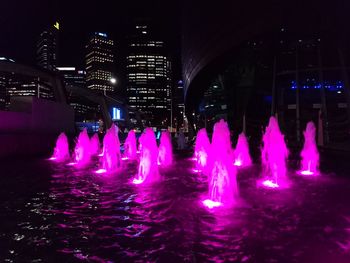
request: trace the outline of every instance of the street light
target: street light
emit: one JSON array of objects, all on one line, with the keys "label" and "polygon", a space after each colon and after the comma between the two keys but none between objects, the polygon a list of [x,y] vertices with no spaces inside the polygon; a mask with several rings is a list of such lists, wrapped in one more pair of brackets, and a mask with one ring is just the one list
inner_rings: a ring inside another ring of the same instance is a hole
[{"label": "street light", "polygon": [[110,80],[110,81],[112,84],[116,84],[117,81],[115,77],[114,79],[113,76]]}]

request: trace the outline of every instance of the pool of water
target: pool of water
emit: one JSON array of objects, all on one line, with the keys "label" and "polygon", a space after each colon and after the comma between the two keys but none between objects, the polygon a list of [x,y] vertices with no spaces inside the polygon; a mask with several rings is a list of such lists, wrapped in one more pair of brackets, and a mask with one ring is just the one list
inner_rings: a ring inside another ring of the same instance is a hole
[{"label": "pool of water", "polygon": [[0,261],[11,262],[72,262],[76,261],[95,262],[217,262],[229,261],[246,262],[350,262],[350,180],[345,176],[327,173],[316,179],[297,176],[290,172],[291,184],[289,189],[265,189],[256,187],[256,180],[260,175],[260,167],[256,165],[238,172],[240,199],[236,207],[229,209],[218,209],[210,210],[201,204],[207,193],[206,179],[198,173],[192,172],[192,161],[178,155],[171,169],[161,170],[162,182],[146,187],[131,184],[131,179],[137,172],[137,163],[126,162],[120,174],[100,175],[93,173],[97,168],[97,160],[84,169],[79,169],[41,159],[21,159],[1,161],[0,194]]}]

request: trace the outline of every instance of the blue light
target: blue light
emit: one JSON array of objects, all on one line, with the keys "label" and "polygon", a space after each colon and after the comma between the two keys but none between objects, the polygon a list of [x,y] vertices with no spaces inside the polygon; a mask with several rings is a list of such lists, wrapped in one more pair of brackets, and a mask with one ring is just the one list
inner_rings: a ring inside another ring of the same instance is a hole
[{"label": "blue light", "polygon": [[105,33],[97,32],[98,35],[103,37],[107,37],[107,34]]},{"label": "blue light", "polygon": [[113,107],[112,110],[113,110],[112,113],[112,119],[115,120],[120,120],[121,118],[121,110],[118,108]]}]

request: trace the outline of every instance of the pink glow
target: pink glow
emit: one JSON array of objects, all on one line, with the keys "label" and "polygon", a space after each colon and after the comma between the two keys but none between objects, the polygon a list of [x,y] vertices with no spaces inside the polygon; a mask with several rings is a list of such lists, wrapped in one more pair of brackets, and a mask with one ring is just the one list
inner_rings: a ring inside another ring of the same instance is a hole
[{"label": "pink glow", "polygon": [[137,151],[136,140],[135,132],[134,130],[130,130],[124,144],[124,156],[129,159],[133,160],[136,159],[137,155]]},{"label": "pink glow", "polygon": [[140,161],[137,176],[133,180],[133,184],[151,183],[160,180],[160,176],[159,174],[157,162],[158,156],[158,150],[155,136],[153,130],[150,128],[146,128],[144,132],[141,136],[139,140],[140,144]]},{"label": "pink glow", "polygon": [[74,166],[78,164],[75,162],[70,162],[66,165],[70,166]]},{"label": "pink glow", "polygon": [[301,166],[301,172],[299,172],[303,175],[315,175],[319,173],[318,171],[319,163],[319,153],[316,144],[316,130],[315,126],[313,122],[308,122],[306,128],[306,129],[303,134],[304,134],[304,146],[302,151],[301,152],[301,159],[302,157]]},{"label": "pink glow", "polygon": [[104,151],[102,159],[102,169],[106,170],[108,173],[116,171],[121,165],[120,140],[119,142],[118,132],[118,128],[113,123],[112,126],[107,131],[104,137],[103,142],[103,151]]},{"label": "pink glow", "polygon": [[194,156],[193,158],[196,162],[196,168],[199,170],[203,170],[204,174],[208,175],[210,173],[209,170],[208,157],[210,150],[210,142],[205,128],[199,130],[197,134],[195,145]]},{"label": "pink glow", "polygon": [[250,166],[252,163],[249,151],[249,147],[247,139],[244,133],[241,133],[238,138],[238,139],[235,151],[234,150],[235,160],[234,165],[237,166],[241,166],[245,167],[246,166]]},{"label": "pink glow", "polygon": [[287,171],[286,166],[286,161],[288,154],[288,150],[284,140],[284,136],[281,132],[279,128],[277,120],[273,117],[270,117],[269,124],[266,128],[263,136],[262,163],[265,171],[264,177],[266,177],[265,181],[268,180],[273,184],[268,183],[266,184],[275,185],[279,185],[279,186],[287,184],[287,180],[286,175]]},{"label": "pink glow", "polygon": [[203,204],[210,209],[215,208],[213,207],[218,207],[222,205],[222,203],[210,200],[211,199],[207,199],[203,201]]},{"label": "pink glow", "polygon": [[58,137],[56,143],[56,147],[54,148],[54,152],[52,157],[48,160],[60,161],[58,162],[64,161],[70,158],[69,150],[69,146],[67,136],[64,134],[66,133],[61,133]]},{"label": "pink glow", "polygon": [[126,157],[122,157],[121,159],[124,161],[128,160],[130,158]]},{"label": "pink glow", "polygon": [[200,173],[201,171],[201,170],[193,168],[192,171],[195,173]]},{"label": "pink glow", "polygon": [[98,169],[98,170],[94,172],[97,174],[102,174],[107,172],[107,170],[105,169]]},{"label": "pink glow", "polygon": [[74,159],[77,165],[79,166],[83,166],[89,163],[91,159],[90,139],[85,128],[79,135],[77,140],[74,152]]},{"label": "pink glow", "polygon": [[210,169],[209,182],[209,196],[211,201],[221,203],[225,205],[232,205],[238,196],[238,190],[236,178],[236,169],[232,163],[232,158],[233,152],[231,147],[230,134],[229,129],[227,123],[223,120],[221,120],[214,125],[214,130],[212,140],[211,148],[209,158],[212,164]]},{"label": "pink glow", "polygon": [[279,186],[279,185],[275,183],[270,180],[266,180],[262,182],[262,185],[269,188],[278,188]]},{"label": "pink glow", "polygon": [[160,141],[160,145],[158,151],[158,163],[162,166],[166,167],[171,165],[173,160],[173,154],[172,149],[171,136],[169,132],[167,131],[163,131],[161,135]]},{"label": "pink glow", "polygon": [[97,133],[96,133],[91,137],[90,142],[91,155],[97,155],[100,151],[100,143],[99,138]]}]

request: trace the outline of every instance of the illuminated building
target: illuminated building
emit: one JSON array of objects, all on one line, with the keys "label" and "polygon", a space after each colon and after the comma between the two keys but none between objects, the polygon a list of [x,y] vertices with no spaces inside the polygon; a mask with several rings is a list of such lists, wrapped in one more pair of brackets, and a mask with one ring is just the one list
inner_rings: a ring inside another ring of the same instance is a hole
[{"label": "illuminated building", "polygon": [[114,42],[105,33],[95,32],[92,36],[88,42],[86,46],[86,83],[88,88],[94,90],[105,92],[113,92],[115,89],[113,83],[110,81],[113,79],[114,57],[113,52],[114,46]]},{"label": "illuminated building", "polygon": [[144,24],[139,24],[134,27],[135,33],[128,38],[126,65],[127,89],[128,105],[132,108],[142,111],[146,116],[145,118],[148,125],[165,127],[170,126],[170,106],[171,84],[171,63],[165,51],[164,42],[154,39],[149,32],[149,26]]},{"label": "illuminated building", "polygon": [[[94,114],[98,111],[98,105],[90,101],[83,97],[73,93],[74,92],[67,93],[69,103],[75,111],[75,117],[76,121],[83,121],[88,119],[92,119]],[[77,69],[74,67],[57,67],[57,69],[61,74],[63,76],[64,82],[66,86],[70,86],[82,88],[86,88],[86,71]]]},{"label": "illuminated building", "polygon": [[43,31],[40,35],[37,44],[37,49],[36,53],[37,57],[37,65],[42,68],[54,71],[55,70],[56,70],[58,51],[58,40],[59,24],[57,21],[56,23],[46,30]]}]

